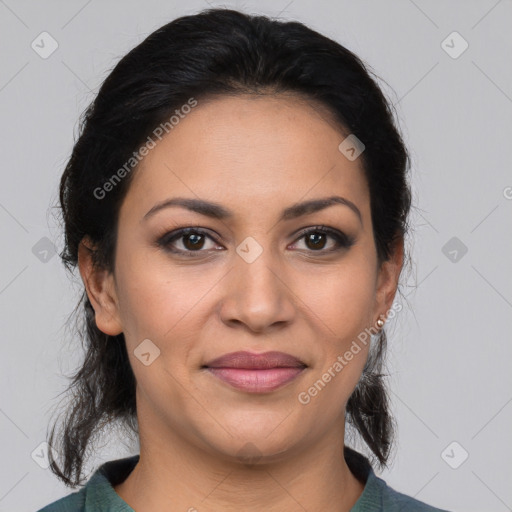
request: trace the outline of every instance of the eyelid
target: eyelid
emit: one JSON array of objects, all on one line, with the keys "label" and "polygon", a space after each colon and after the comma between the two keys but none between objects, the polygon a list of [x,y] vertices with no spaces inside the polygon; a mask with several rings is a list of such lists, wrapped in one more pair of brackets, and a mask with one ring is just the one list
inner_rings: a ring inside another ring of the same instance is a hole
[{"label": "eyelid", "polygon": [[[307,250],[306,252],[313,253],[318,253],[319,255],[335,253],[352,246],[355,242],[355,237],[349,235],[335,228],[323,225],[313,225],[301,229],[293,234],[294,239],[292,244],[299,242],[304,236],[312,232],[318,232],[329,236],[336,241],[337,245],[334,249]],[[198,257],[202,253],[211,253],[217,249],[190,251],[192,250],[172,249],[169,248],[174,240],[178,240],[182,237],[188,234],[193,233],[202,235],[210,239],[217,245],[222,245],[210,234],[210,230],[196,226],[186,226],[188,227],[178,228],[172,231],[166,233],[157,239],[157,244],[172,253],[192,257],[197,253]]]},{"label": "eyelid", "polygon": [[187,226],[189,227],[178,228],[174,230],[165,232],[164,235],[158,238],[157,244],[170,252],[177,254],[205,253],[210,251],[200,250],[196,251],[174,250],[169,249],[172,242],[181,238],[191,233],[202,235],[212,240],[216,245],[221,245],[215,238],[210,231],[198,226]]},{"label": "eyelid", "polygon": [[306,251],[310,253],[327,254],[350,248],[356,241],[355,237],[351,236],[340,230],[324,225],[316,225],[303,228],[294,234],[294,243],[296,243],[309,233],[319,232],[331,237],[338,243],[338,247],[332,249],[315,251],[313,250]]}]

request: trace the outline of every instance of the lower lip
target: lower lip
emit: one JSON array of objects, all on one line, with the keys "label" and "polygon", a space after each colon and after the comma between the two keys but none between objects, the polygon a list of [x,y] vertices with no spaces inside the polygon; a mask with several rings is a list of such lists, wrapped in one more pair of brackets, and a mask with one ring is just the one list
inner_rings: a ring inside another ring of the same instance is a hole
[{"label": "lower lip", "polygon": [[221,380],[240,390],[253,393],[262,393],[272,391],[279,388],[297,377],[306,368],[289,368],[251,369],[219,368],[207,368],[209,372]]}]

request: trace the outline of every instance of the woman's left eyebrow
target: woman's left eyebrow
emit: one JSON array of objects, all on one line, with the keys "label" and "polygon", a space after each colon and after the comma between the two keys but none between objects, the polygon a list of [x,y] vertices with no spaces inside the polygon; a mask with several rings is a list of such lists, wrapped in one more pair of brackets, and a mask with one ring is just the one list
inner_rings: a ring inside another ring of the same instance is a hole
[{"label": "woman's left eyebrow", "polygon": [[[163,209],[175,206],[182,207],[205,216],[221,220],[232,218],[235,214],[223,206],[217,203],[200,199],[177,197],[165,200],[155,205],[144,215],[143,221],[152,216],[157,212]],[[314,199],[292,205],[283,210],[279,221],[290,220],[305,215],[313,213],[334,205],[341,205],[349,207],[358,217],[362,225],[362,216],[360,211],[353,202],[340,196],[332,196],[330,197]]]}]

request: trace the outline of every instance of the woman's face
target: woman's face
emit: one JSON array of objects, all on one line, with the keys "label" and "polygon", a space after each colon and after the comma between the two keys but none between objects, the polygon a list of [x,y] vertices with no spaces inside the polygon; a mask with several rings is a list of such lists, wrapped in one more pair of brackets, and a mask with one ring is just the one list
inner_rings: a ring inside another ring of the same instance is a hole
[{"label": "woman's face", "polygon": [[[337,147],[345,137],[321,110],[293,95],[255,97],[239,96],[201,102],[143,158],[120,209],[114,274],[104,275],[99,296],[93,299],[98,327],[111,336],[123,332],[137,384],[137,403],[141,435],[149,432],[182,440],[218,456],[239,457],[250,446],[253,453],[271,460],[327,439],[338,438],[343,430],[345,405],[363,371],[369,345],[358,341],[359,352],[352,343],[392,306],[401,260],[378,267],[370,214],[370,197],[359,158],[350,161]],[[291,369],[277,359],[266,363],[275,369],[247,369],[247,364],[223,363],[224,371],[207,365],[223,355],[241,351],[257,354],[272,351],[286,353],[304,364]],[[344,199],[323,208],[297,206],[337,196]],[[190,200],[191,209],[179,204],[165,206],[165,202],[178,198]],[[193,233],[177,235],[177,229],[193,228]],[[193,209],[201,201],[216,205]],[[314,226],[325,226],[330,231],[324,234]]]}]

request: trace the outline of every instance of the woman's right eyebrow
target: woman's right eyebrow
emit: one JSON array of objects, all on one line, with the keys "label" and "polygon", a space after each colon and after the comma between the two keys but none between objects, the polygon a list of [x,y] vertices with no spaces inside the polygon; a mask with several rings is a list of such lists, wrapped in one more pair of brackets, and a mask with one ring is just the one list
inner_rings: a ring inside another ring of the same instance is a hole
[{"label": "woman's right eyebrow", "polygon": [[[157,212],[163,209],[175,206],[182,207],[205,216],[221,220],[232,218],[234,217],[234,213],[220,204],[202,199],[192,198],[177,197],[162,201],[153,206],[144,216],[143,221],[152,216]],[[360,211],[356,205],[351,201],[340,196],[332,196],[330,197],[314,199],[292,205],[283,210],[279,221],[284,221],[293,219],[319,211],[334,205],[341,205],[349,207],[358,217],[362,225],[362,216]]]},{"label": "woman's right eyebrow", "polygon": [[152,216],[160,210],[174,206],[183,207],[187,209],[203,215],[221,220],[231,218],[233,217],[233,213],[221,205],[220,204],[200,199],[177,197],[162,201],[153,206],[144,216],[143,219],[144,220]]}]

